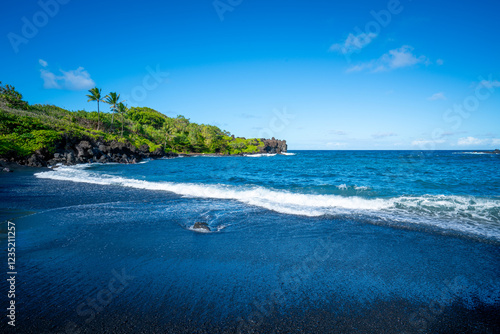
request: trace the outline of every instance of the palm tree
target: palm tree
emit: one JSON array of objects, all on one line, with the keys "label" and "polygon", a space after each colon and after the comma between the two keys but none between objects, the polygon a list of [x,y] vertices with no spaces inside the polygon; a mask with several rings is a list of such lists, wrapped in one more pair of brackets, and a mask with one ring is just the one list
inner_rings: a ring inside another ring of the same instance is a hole
[{"label": "palm tree", "polygon": [[112,121],[111,126],[113,130],[114,115],[114,113],[117,109],[117,105],[120,97],[120,94],[118,94],[115,92],[110,92],[109,95],[105,96],[105,99],[104,97],[106,103],[110,104],[110,108],[112,112]]},{"label": "palm tree", "polygon": [[166,150],[166,145],[168,141],[173,151],[173,147],[171,141],[171,140],[174,136],[174,134],[175,128],[170,124],[166,123],[163,127],[163,131],[165,131],[164,150]]},{"label": "palm tree", "polygon": [[121,135],[123,138],[124,122],[124,115],[128,110],[128,108],[122,103],[124,102],[119,102],[117,106],[117,109],[116,109],[119,114],[121,114],[122,118],[122,128]]},{"label": "palm tree", "polygon": [[102,90],[96,87],[95,87],[89,90],[89,92],[91,94],[86,95],[88,98],[88,102],[95,101],[97,101],[98,113],[98,122],[97,129],[99,132],[100,115],[99,106],[99,102],[105,102],[102,98],[101,92]]}]

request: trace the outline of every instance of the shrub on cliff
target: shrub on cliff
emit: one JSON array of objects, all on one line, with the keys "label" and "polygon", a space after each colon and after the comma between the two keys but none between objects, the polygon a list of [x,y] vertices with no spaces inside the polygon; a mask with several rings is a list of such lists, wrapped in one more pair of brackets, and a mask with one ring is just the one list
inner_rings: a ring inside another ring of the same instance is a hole
[{"label": "shrub on cliff", "polygon": [[17,92],[13,86],[6,84],[8,85],[3,86],[0,80],[0,99],[4,101],[5,101],[6,105],[12,108],[26,109],[28,108],[28,104],[27,102],[22,100],[23,97],[21,93]]}]

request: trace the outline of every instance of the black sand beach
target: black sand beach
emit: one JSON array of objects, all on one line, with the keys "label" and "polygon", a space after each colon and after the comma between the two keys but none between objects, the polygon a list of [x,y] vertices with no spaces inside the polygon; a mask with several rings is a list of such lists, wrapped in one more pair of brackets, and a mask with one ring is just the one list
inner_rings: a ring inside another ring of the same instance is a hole
[{"label": "black sand beach", "polygon": [[[298,241],[289,230],[283,229],[270,233],[236,229],[224,234],[205,235],[184,230],[175,217],[158,217],[155,212],[147,213],[149,202],[171,207],[180,204],[178,196],[163,192],[39,179],[33,177],[34,170],[18,170],[0,176],[0,199],[2,204],[2,249],[6,247],[6,220],[16,223],[16,255],[18,270],[16,290],[16,329],[2,321],[2,331],[21,333],[343,333],[497,333],[499,320],[498,281],[498,244],[481,243],[474,240],[403,230],[394,235],[390,227],[372,227],[371,236],[362,232],[367,225],[350,223],[332,230],[327,238],[309,235],[299,242],[312,244],[310,248],[290,253]],[[421,287],[436,298],[424,303],[403,296],[413,296]],[[381,298],[378,289],[391,289],[383,285],[412,281]],[[397,254],[401,262],[413,269],[397,271],[397,265],[391,265]],[[463,266],[475,266],[476,277],[467,269],[451,265],[459,258]],[[239,239],[240,246],[224,250],[235,239]],[[275,258],[262,248],[263,243],[276,254]],[[360,286],[356,282],[368,279],[373,281]],[[419,275],[431,278],[432,284],[422,280]],[[280,214],[265,219],[280,220]],[[449,263],[449,272],[439,272]],[[478,276],[485,278],[483,282],[473,281]],[[248,216],[242,219],[253,220],[258,218]],[[405,280],[412,272],[416,277]],[[358,291],[348,290],[357,285]],[[292,222],[288,229],[296,229]],[[136,218],[129,219],[131,211]],[[356,241],[361,237],[365,244]]]}]

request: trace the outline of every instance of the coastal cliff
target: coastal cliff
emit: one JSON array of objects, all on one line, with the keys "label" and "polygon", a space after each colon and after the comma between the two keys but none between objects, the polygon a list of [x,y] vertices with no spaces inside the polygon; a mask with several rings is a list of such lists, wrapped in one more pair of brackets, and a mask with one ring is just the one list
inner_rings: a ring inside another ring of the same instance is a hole
[{"label": "coastal cliff", "polygon": [[273,137],[272,139],[265,139],[263,138],[261,139],[264,144],[264,146],[260,148],[260,153],[264,153],[277,154],[286,153],[287,151],[287,147],[286,140],[278,140]]},{"label": "coastal cliff", "polygon": [[[125,143],[116,141],[106,142],[88,137],[78,138],[64,135],[63,139],[55,143],[55,152],[51,152],[48,148],[39,149],[34,153],[26,157],[14,156],[0,156],[0,166],[4,166],[1,161],[14,163],[32,167],[42,167],[53,166],[57,164],[72,165],[83,163],[108,163],[112,162],[117,163],[137,163],[145,159],[173,158],[183,154],[172,152],[166,152],[161,148],[156,148],[152,153],[148,144],[143,144],[138,148],[130,143]],[[245,154],[277,154],[286,153],[287,147],[285,140],[277,140],[273,137],[272,139],[261,139],[263,145],[259,146],[259,152]],[[223,154],[213,154],[216,155],[225,155]]]},{"label": "coastal cliff", "polygon": [[137,163],[144,159],[151,159],[167,157],[175,157],[179,154],[171,152],[166,152],[162,149],[158,148],[151,153],[149,146],[144,144],[138,148],[130,143],[124,143],[116,141],[107,142],[87,137],[79,138],[67,136],[55,144],[55,152],[46,148],[41,149],[32,154],[28,157],[7,157],[6,161],[14,162],[20,165],[24,165],[34,167],[43,167],[52,166],[57,164],[72,165],[82,163],[94,163],[92,162],[107,163],[111,162],[120,163]]}]

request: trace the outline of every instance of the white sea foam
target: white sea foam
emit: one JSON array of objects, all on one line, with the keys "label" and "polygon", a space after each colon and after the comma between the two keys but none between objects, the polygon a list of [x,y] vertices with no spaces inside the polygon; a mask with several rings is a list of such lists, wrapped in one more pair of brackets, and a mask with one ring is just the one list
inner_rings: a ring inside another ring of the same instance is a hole
[{"label": "white sea foam", "polygon": [[187,227],[187,229],[194,232],[203,233],[215,233],[220,232],[224,229],[230,225],[219,225],[221,226],[217,226],[214,230],[207,230],[203,228],[195,228],[192,226]]},{"label": "white sea foam", "polygon": [[479,155],[489,155],[494,156],[497,154],[485,152],[455,152],[451,154],[462,154]]},{"label": "white sea foam", "polygon": [[287,156],[293,156],[297,154],[295,153],[291,153],[283,152],[280,154]]},{"label": "white sea foam", "polygon": [[272,190],[261,187],[239,187],[235,186],[164,182],[152,182],[96,173],[85,170],[81,167],[63,167],[52,171],[37,173],[36,176],[40,178],[106,185],[118,185],[126,187],[141,189],[170,191],[183,196],[235,200],[245,203],[284,213],[312,216],[318,216],[328,213],[326,209],[353,210],[379,210],[390,207],[391,203],[382,199],[366,199],[359,197],[344,197],[332,195],[312,195]]},{"label": "white sea foam", "polygon": [[[423,196],[404,196],[392,198],[365,198],[358,196],[321,195],[296,193],[280,190],[274,190],[261,187],[257,187],[184,183],[164,182],[153,182],[126,178],[110,175],[97,173],[86,170],[84,164],[77,167],[61,167],[54,170],[35,174],[40,178],[106,185],[116,185],[138,189],[157,190],[172,192],[183,196],[190,197],[222,199],[232,200],[286,214],[312,216],[347,214],[361,214],[382,216],[403,217],[411,222],[422,223],[483,235],[500,239],[498,228],[500,221],[499,213],[500,199],[485,199],[462,196],[427,195]],[[340,185],[340,189],[348,186]]]},{"label": "white sea foam", "polygon": [[200,228],[188,227],[188,231],[189,230],[200,233],[213,233],[213,231],[208,230]]},{"label": "white sea foam", "polygon": [[247,157],[251,157],[253,158],[262,157],[272,157],[277,155],[275,154],[248,154],[243,156]]}]

